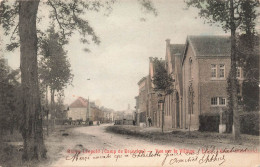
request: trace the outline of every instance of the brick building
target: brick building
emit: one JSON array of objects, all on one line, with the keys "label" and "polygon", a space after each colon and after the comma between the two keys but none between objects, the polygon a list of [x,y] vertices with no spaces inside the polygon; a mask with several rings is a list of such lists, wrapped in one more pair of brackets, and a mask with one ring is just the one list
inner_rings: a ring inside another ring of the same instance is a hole
[{"label": "brick building", "polygon": [[157,95],[154,91],[154,86],[152,82],[152,81],[154,74],[155,70],[154,65],[154,61],[152,57],[150,57],[149,60],[149,75],[147,77],[147,88],[148,108],[148,112],[147,116],[151,117],[152,121],[152,126],[156,126],[158,127],[160,126],[161,118],[160,111],[158,109],[158,103],[157,105],[158,100]]},{"label": "brick building", "polygon": [[[169,39],[166,40],[166,46],[165,65],[167,72],[171,75],[174,80],[173,84],[174,92],[171,94],[166,96],[164,106],[164,126],[166,129],[171,128],[180,128],[185,129],[190,128],[194,130],[199,129],[199,115],[207,113],[208,114],[218,114],[222,111],[227,110],[228,99],[227,92],[227,79],[230,69],[231,62],[230,57],[231,52],[230,37],[228,36],[188,36],[185,44],[171,44]],[[153,90],[152,78],[155,72],[153,65],[153,58],[150,58],[149,65],[149,75],[138,82],[139,88],[139,93],[138,100],[142,101],[138,103],[141,113],[146,111],[146,115],[151,117],[155,126],[160,127],[162,126],[162,115],[158,108],[157,94]],[[242,95],[243,69],[239,67],[237,69],[237,77],[239,84],[239,97]]]},{"label": "brick building", "polygon": [[67,113],[69,119],[75,120],[90,121],[104,121],[104,111],[102,111],[99,107],[94,104],[96,103],[90,102],[89,104],[89,100],[86,99],[82,97],[78,97],[74,102],[70,104],[69,109]]},{"label": "brick building", "polygon": [[81,120],[86,121],[87,117],[88,109],[88,100],[81,97],[78,97],[74,102],[69,105],[69,109],[67,115],[68,113],[68,118],[74,120]]},{"label": "brick building", "polygon": [[139,122],[143,122],[146,123],[146,117],[148,114],[148,86],[147,77],[143,77],[138,83],[139,88],[138,103],[138,110],[137,108],[139,115]]},{"label": "brick building", "polygon": [[[182,65],[183,85],[183,124],[185,128],[191,127],[191,129],[199,129],[199,115],[207,113],[210,114],[218,114],[222,110],[227,110],[227,79],[230,69],[230,62],[231,64],[230,55],[231,51],[230,38],[229,36],[188,36],[186,42],[185,52],[184,50]],[[243,77],[241,68],[238,68],[237,74],[240,84],[242,81]]]},{"label": "brick building", "polygon": [[181,64],[182,60],[182,56],[184,51],[185,45],[183,44],[170,44],[170,40],[168,38],[166,41],[166,47],[165,66],[168,73],[169,75],[170,73],[174,81],[173,85],[174,91],[172,94],[166,96],[165,101],[164,107],[165,111],[164,112],[165,128],[182,128],[182,119],[183,115],[182,104],[182,97],[183,93],[182,84],[182,68]]}]

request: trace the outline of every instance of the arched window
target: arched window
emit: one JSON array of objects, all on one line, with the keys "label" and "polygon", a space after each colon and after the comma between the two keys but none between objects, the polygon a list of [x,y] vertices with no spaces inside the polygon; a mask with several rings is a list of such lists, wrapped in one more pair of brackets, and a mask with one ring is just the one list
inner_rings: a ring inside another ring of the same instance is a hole
[{"label": "arched window", "polygon": [[192,77],[191,73],[192,69],[191,65],[192,67],[192,58],[190,56],[189,61],[189,79],[191,82]]}]

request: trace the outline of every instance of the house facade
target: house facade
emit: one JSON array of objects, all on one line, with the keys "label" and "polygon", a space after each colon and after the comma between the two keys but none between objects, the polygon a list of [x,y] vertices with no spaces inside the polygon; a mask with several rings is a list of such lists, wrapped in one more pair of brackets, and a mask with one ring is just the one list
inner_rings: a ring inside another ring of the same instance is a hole
[{"label": "house facade", "polygon": [[99,107],[94,104],[96,103],[90,102],[89,104],[89,100],[86,99],[82,97],[78,97],[69,107],[69,109],[67,113],[69,119],[74,120],[80,120],[89,122],[90,121],[99,121],[103,122],[105,117],[104,112]]},{"label": "house facade", "polygon": [[81,120],[86,121],[87,119],[88,113],[87,115],[88,111],[88,100],[85,99],[81,97],[78,97],[74,102],[69,105],[69,109],[67,113],[69,119],[76,120]]},{"label": "house facade", "polygon": [[102,111],[99,107],[94,104],[90,103],[90,121],[97,121],[104,122],[105,118],[104,120],[105,117],[104,116],[104,111]]},{"label": "house facade", "polygon": [[138,103],[138,108],[137,110],[139,118],[139,122],[146,123],[146,121],[148,113],[148,86],[147,77],[143,77],[138,83],[139,88]]},{"label": "house facade", "polygon": [[228,74],[230,70],[230,45],[230,38],[227,36],[188,36],[186,41],[186,45],[185,50],[183,56],[182,66],[183,84],[183,102],[184,128],[199,129],[199,115],[204,114],[217,114],[224,110],[227,110],[227,80]]}]

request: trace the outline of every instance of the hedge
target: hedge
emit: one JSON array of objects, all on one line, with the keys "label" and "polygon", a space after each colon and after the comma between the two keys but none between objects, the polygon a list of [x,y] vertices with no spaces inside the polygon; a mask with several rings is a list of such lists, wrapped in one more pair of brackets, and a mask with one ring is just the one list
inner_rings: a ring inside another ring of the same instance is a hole
[{"label": "hedge", "polygon": [[[240,114],[240,130],[241,134],[258,135],[259,135],[259,116],[260,116],[259,112],[244,112]],[[200,125],[199,127],[199,131],[205,131],[218,132],[219,130],[220,117],[219,114],[203,114],[199,116],[199,121]],[[223,123],[226,123],[226,125],[229,123],[227,118],[224,118]]]},{"label": "hedge", "polygon": [[240,131],[242,134],[259,135],[259,112],[245,112],[240,115]]},{"label": "hedge", "polygon": [[213,115],[203,114],[199,116],[199,121],[200,125],[199,127],[199,131],[203,131],[218,132],[219,130],[219,128],[220,116],[216,114]]}]

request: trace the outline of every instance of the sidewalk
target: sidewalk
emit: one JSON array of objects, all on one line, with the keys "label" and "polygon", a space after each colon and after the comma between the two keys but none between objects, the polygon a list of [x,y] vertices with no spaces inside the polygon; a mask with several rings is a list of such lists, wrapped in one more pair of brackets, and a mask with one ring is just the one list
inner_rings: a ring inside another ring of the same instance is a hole
[{"label": "sidewalk", "polygon": [[214,132],[209,132],[191,131],[190,134],[188,130],[180,129],[168,129],[164,131],[164,133],[163,134],[161,128],[153,127],[143,127],[127,125],[117,125],[115,126],[109,126],[107,129],[108,132],[123,134],[129,135],[137,137],[146,138],[150,139],[154,141],[164,141],[180,143],[197,144],[199,145],[204,144],[232,144],[236,145],[253,146],[259,146],[259,136],[257,136],[241,134],[241,140],[238,142],[234,142],[232,134],[223,133],[223,134],[218,133]]}]

